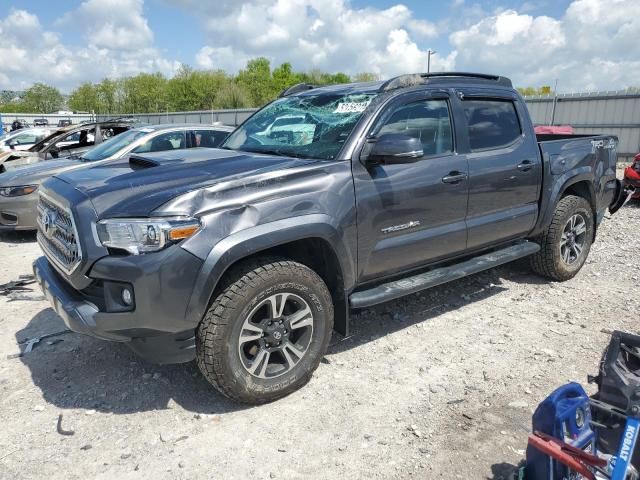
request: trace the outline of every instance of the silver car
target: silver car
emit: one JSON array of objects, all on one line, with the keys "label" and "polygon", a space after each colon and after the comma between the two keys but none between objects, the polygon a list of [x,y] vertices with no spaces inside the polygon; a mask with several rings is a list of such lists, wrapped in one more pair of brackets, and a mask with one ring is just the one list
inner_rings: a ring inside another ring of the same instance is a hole
[{"label": "silver car", "polygon": [[144,153],[196,148],[214,148],[220,145],[235,128],[221,124],[209,125],[180,125],[172,124],[140,127],[132,129],[104,142],[79,156],[74,156],[59,160],[51,160],[16,168],[0,174],[0,230],[34,230],[38,227],[36,221],[38,196],[37,191],[40,184],[55,174],[65,171],[99,164],[112,160],[116,160],[133,153]]},{"label": "silver car", "polygon": [[17,130],[0,136],[0,152],[8,152],[14,150],[20,151],[28,149],[52,133],[56,129],[52,128],[44,128],[29,128]]}]

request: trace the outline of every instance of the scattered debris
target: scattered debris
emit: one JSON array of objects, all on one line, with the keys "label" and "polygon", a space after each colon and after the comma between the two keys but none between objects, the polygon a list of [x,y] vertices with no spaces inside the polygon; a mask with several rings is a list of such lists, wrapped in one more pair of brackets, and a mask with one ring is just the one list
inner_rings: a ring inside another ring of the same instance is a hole
[{"label": "scattered debris", "polygon": [[91,449],[92,447],[92,445],[90,444],[87,444],[83,445],[80,449],[85,451]]},{"label": "scattered debris", "polygon": [[183,435],[179,437],[174,441],[174,444],[187,439],[190,438],[186,435]]},{"label": "scattered debris", "polygon": [[552,328],[549,328],[549,329],[551,332],[561,336],[567,336],[567,334],[565,333],[563,333]]},{"label": "scattered debris", "polygon": [[[31,352],[35,346],[45,339],[69,333],[71,333],[72,330],[66,329],[61,331],[51,333],[32,338],[18,343],[19,347],[24,345],[24,348],[19,353],[11,354],[7,355],[6,359],[12,359],[21,357]],[[46,342],[52,345],[60,342],[56,341],[52,341],[51,343]]]},{"label": "scattered debris", "polygon": [[0,284],[0,295],[6,296],[13,292],[33,291],[33,289],[26,286],[35,283],[35,279],[33,275],[20,275],[18,280],[8,282],[4,284]]},{"label": "scattered debris", "polygon": [[71,436],[75,434],[75,431],[71,430],[64,430],[62,427],[63,414],[61,412],[58,417],[57,424],[57,432],[61,435],[67,436]]},{"label": "scattered debris", "polygon": [[17,449],[12,451],[11,451],[2,456],[0,456],[0,460],[2,460],[6,458],[14,453],[18,452],[19,450]]}]

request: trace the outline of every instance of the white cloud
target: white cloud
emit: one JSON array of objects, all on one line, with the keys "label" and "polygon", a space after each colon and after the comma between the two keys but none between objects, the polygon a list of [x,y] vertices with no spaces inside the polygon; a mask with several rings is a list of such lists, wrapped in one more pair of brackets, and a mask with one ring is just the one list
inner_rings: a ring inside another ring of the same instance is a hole
[{"label": "white cloud", "polygon": [[[266,56],[275,63],[290,62],[298,69],[306,70],[316,68],[328,71],[341,71],[352,74],[364,71],[387,75],[414,70],[421,71],[425,68],[427,43],[439,34],[435,24],[423,18],[417,18],[406,6],[399,4],[386,9],[371,8],[353,9],[347,0],[248,0],[236,2],[224,1],[215,4],[190,0],[170,0],[203,18],[203,24],[209,39],[208,44],[197,53],[196,60],[198,65],[213,68],[225,68],[234,71],[245,64],[235,60]],[[449,65],[451,58],[446,56],[442,59],[433,59],[434,67]]]},{"label": "white cloud", "polygon": [[569,6],[562,18],[556,19],[545,16],[534,17],[509,10],[485,18],[465,29],[454,32],[449,36],[449,40],[456,53],[456,69],[471,70],[503,74],[512,77],[516,84],[522,86],[553,85],[554,80],[559,78],[559,91],[604,90],[617,89],[640,84],[640,59],[637,54],[637,33],[640,29],[640,3],[636,0],[575,0]]},{"label": "white cloud", "polygon": [[297,69],[317,68],[350,73],[369,71],[384,76],[425,69],[426,49],[438,43],[439,53],[431,58],[434,71],[448,69],[497,73],[512,77],[517,85],[539,86],[553,83],[558,77],[561,90],[614,89],[640,84],[637,50],[637,33],[640,29],[640,2],[636,0],[574,0],[560,18],[525,13],[539,11],[550,2],[524,2],[517,11],[497,7],[490,15],[480,3],[450,0],[451,17],[437,23],[418,17],[404,5],[399,4],[385,9],[352,7],[348,0],[222,0],[214,5],[194,0],[166,0],[186,7],[201,18],[209,40],[196,58],[200,66],[224,68],[234,72],[248,58],[265,55],[275,63],[291,61]]},{"label": "white cloud", "polygon": [[[347,0],[163,0],[192,14],[194,24],[203,29],[207,40],[192,52],[186,52],[181,60],[206,69],[223,69],[233,73],[244,67],[248,59],[264,56],[276,64],[288,61],[298,70],[320,69],[331,72],[372,72],[384,78],[395,74],[425,70],[428,47],[439,51],[432,59],[432,69],[490,72],[510,76],[519,86],[538,86],[551,84],[558,78],[561,91],[596,89],[616,89],[640,84],[640,58],[637,53],[637,36],[640,29],[640,0],[573,0],[561,16],[533,15],[551,2],[540,0],[523,2],[518,10],[506,10],[493,2],[490,7],[477,1],[451,0],[447,3],[448,18],[437,20],[421,17],[401,3],[385,8],[356,8]],[[18,8],[0,20],[0,88],[24,88],[37,81],[44,81],[68,91],[82,81],[157,71],[170,75],[180,66],[155,46],[155,35],[146,17],[144,0],[83,0],[75,9],[62,15],[52,29],[44,28],[37,16]],[[64,32],[72,30],[81,34],[85,42],[69,44]]]},{"label": "white cloud", "polygon": [[35,82],[44,82],[58,87],[68,92],[83,81],[98,81],[105,77],[115,78],[139,73],[160,71],[171,75],[179,66],[178,62],[166,59],[153,45],[153,34],[142,11],[142,0],[86,0],[76,9],[63,15],[55,24],[64,29],[72,28],[84,34],[85,42],[79,45],[68,45],[62,40],[62,35],[45,29],[35,14],[22,10],[12,10],[6,18],[0,20],[0,63],[3,67],[0,77],[0,89],[25,89]]},{"label": "white cloud", "polygon": [[84,32],[88,43],[94,47],[122,50],[133,50],[152,45],[154,36],[143,13],[143,0],[86,0],[76,10],[66,13],[57,23],[64,27],[81,28]]},{"label": "white cloud", "polygon": [[244,67],[249,59],[249,57],[239,55],[230,47],[217,47],[217,48],[205,46],[196,53],[196,64],[199,68],[211,70],[222,70],[235,72]]}]

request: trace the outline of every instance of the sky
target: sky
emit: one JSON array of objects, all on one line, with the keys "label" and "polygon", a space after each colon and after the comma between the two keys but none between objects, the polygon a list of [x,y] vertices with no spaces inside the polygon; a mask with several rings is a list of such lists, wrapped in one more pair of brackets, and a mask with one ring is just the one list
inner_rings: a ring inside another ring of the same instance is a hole
[{"label": "sky", "polygon": [[0,3],[0,89],[22,90],[35,82],[45,82],[68,93],[82,82],[159,71],[170,77],[183,64],[202,69],[221,69],[234,74],[250,59],[264,55],[275,65],[289,61],[297,71],[314,69],[351,74],[370,72],[384,78],[399,74],[426,71],[428,49],[435,51],[431,63],[432,71],[471,71],[509,76],[518,87],[553,85],[558,81],[558,92],[578,92],[621,89],[640,85],[640,0],[301,0],[10,0]]}]

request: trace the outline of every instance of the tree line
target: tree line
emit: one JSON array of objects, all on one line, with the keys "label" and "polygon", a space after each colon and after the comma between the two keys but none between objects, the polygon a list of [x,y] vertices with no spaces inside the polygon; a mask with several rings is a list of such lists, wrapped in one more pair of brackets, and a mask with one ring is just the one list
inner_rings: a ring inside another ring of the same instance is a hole
[{"label": "tree line", "polygon": [[[58,110],[69,110],[109,115],[199,110],[249,108],[261,106],[277,97],[280,92],[293,85],[300,83],[322,85],[377,80],[377,75],[370,73],[363,73],[350,76],[344,73],[328,73],[317,70],[295,72],[290,63],[284,63],[272,69],[269,59],[261,57],[248,61],[246,67],[233,76],[221,70],[197,70],[185,65],[181,66],[175,75],[169,78],[160,73],[141,73],[137,75],[118,79],[104,79],[99,83],[83,82],[66,97],[54,87],[41,83],[36,83],[23,92],[0,91],[0,113],[48,113]],[[549,87],[527,87],[518,89],[523,96],[554,94]]]},{"label": "tree line", "polygon": [[256,58],[248,62],[245,68],[235,75],[231,75],[221,70],[197,70],[185,65],[181,66],[175,75],[169,78],[160,73],[145,73],[118,79],[105,79],[98,83],[84,82],[75,89],[65,98],[56,88],[40,83],[35,84],[16,98],[14,92],[5,92],[0,97],[0,113],[47,113],[63,109],[100,114],[118,114],[153,113],[171,111],[248,108],[261,106],[277,97],[282,90],[299,83],[322,85],[375,80],[376,76],[370,73],[363,73],[352,76],[342,73],[328,73],[317,70],[306,72],[295,72],[289,62],[272,68],[267,58]]}]

